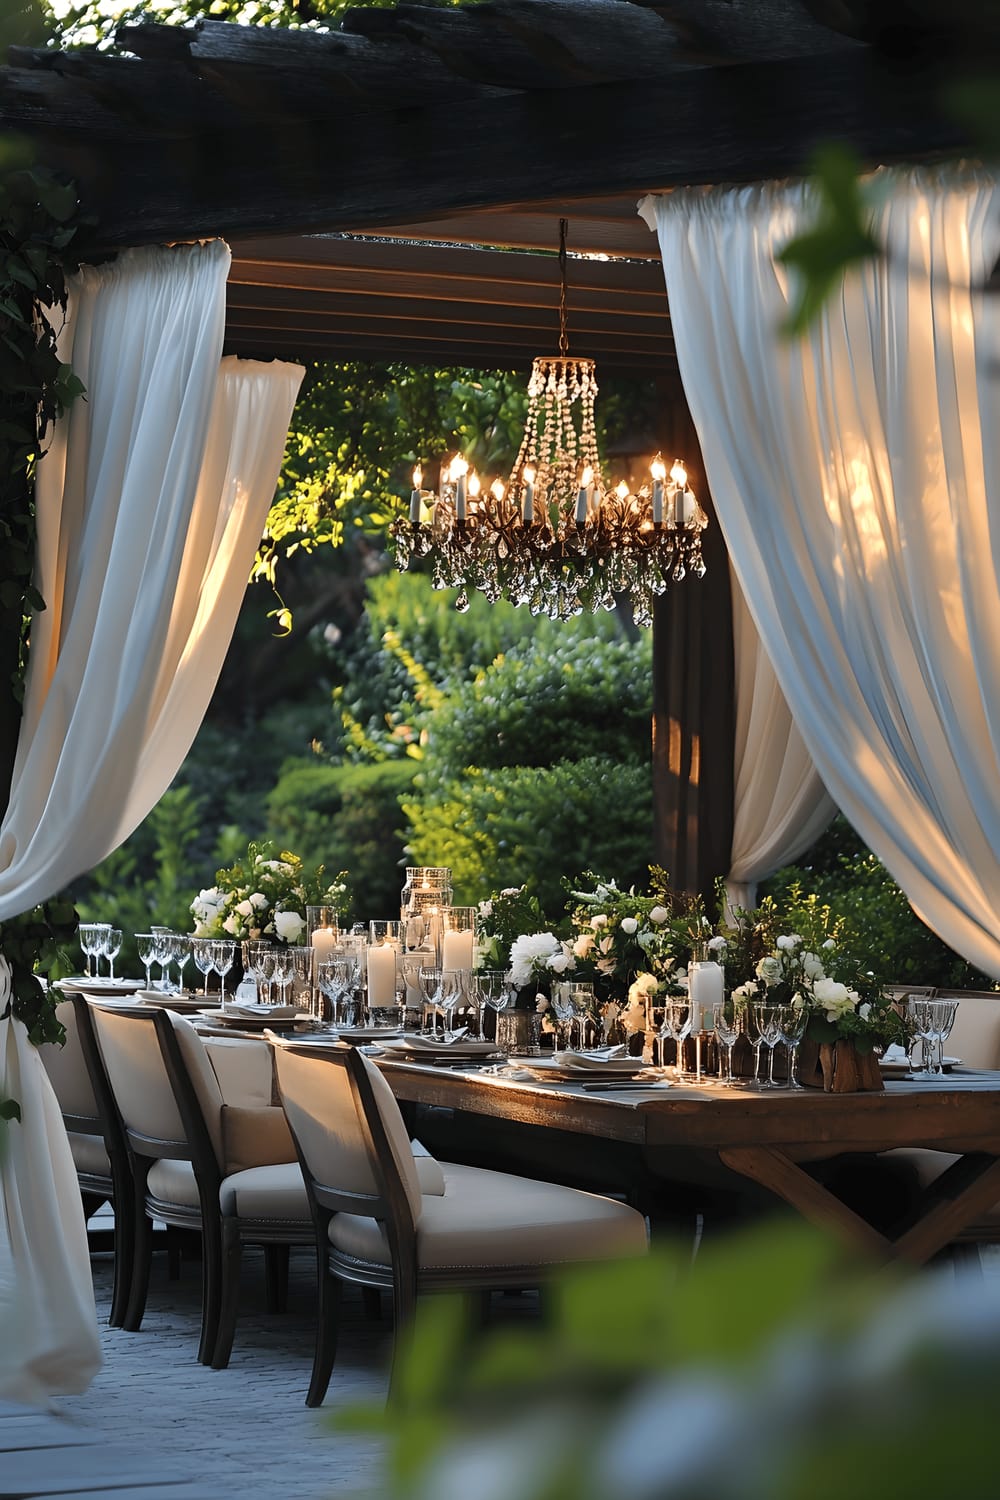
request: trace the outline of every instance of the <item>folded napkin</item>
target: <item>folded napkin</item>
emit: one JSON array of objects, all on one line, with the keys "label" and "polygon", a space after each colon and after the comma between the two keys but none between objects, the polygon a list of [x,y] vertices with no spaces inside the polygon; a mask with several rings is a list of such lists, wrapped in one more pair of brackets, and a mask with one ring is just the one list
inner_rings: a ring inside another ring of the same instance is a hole
[{"label": "folded napkin", "polygon": [[461,1037],[445,1042],[428,1037],[418,1036],[408,1036],[385,1042],[386,1050],[399,1054],[407,1053],[414,1055],[425,1053],[437,1057],[445,1053],[462,1057],[490,1055],[498,1051],[494,1043]]},{"label": "folded napkin", "polygon": [[293,1018],[299,1014],[299,1009],[294,1006],[271,1006],[255,1002],[246,1001],[237,1004],[230,1002],[226,1013],[256,1018],[268,1018],[276,1020],[281,1020]]},{"label": "folded napkin", "polygon": [[907,1052],[905,1048],[898,1044],[890,1044],[884,1051],[881,1059],[882,1063],[894,1065],[903,1065],[908,1064],[909,1060]]},{"label": "folded napkin", "polygon": [[618,1048],[584,1052],[562,1051],[553,1059],[554,1063],[564,1068],[582,1071],[618,1071],[625,1067],[640,1071],[644,1065],[640,1058],[628,1058],[623,1055],[623,1048]]}]

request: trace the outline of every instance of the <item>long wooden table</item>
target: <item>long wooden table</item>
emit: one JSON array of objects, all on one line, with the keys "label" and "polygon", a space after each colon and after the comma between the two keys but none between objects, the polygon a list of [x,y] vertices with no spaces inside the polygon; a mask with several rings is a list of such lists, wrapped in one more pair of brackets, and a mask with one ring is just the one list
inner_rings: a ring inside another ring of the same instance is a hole
[{"label": "long wooden table", "polygon": [[[936,1081],[889,1081],[883,1093],[825,1094],[818,1092],[729,1090],[716,1085],[594,1092],[578,1087],[495,1078],[455,1069],[383,1062],[383,1070],[401,1104],[453,1112],[450,1132],[458,1155],[475,1119],[537,1128],[521,1138],[520,1152],[538,1163],[538,1146],[555,1131],[582,1162],[603,1143],[612,1143],[659,1180],[752,1182],[795,1208],[802,1216],[877,1259],[923,1263],[962,1234],[1000,1200],[1000,1073],[957,1073]],[[850,1153],[881,1153],[900,1147],[925,1147],[960,1157],[922,1194],[908,1221],[889,1235],[877,1229],[807,1170],[809,1164]]]}]

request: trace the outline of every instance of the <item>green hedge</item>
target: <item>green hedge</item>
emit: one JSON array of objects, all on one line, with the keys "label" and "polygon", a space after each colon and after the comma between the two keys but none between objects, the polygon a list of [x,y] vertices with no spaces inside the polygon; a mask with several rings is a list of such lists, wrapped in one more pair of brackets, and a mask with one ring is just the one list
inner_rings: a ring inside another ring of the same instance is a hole
[{"label": "green hedge", "polygon": [[613,871],[620,884],[643,883],[647,877],[652,844],[652,785],[649,765],[621,764],[608,755],[541,767],[504,767],[474,770],[449,785],[442,796],[403,800],[403,810],[410,822],[408,848],[413,864],[442,864],[452,868],[455,902],[475,903],[497,889],[527,883],[545,910],[559,911],[566,901],[560,877],[583,868]]},{"label": "green hedge", "polygon": [[348,870],[356,917],[391,917],[398,911],[404,858],[400,798],[410,789],[417,767],[414,761],[407,759],[369,764],[330,765],[315,761],[288,763],[267,800],[267,837],[299,854],[306,864],[321,863],[332,873]]}]

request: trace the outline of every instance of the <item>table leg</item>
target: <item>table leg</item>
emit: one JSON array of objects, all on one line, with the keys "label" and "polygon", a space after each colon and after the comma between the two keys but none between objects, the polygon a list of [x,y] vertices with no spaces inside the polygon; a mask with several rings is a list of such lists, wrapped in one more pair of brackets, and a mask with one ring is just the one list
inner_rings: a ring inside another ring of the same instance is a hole
[{"label": "table leg", "polygon": [[893,1256],[916,1264],[923,1264],[980,1218],[1000,1200],[1000,1159],[982,1154],[969,1154],[962,1157],[929,1186],[918,1205],[911,1223],[895,1241],[892,1248]]},{"label": "table leg", "polygon": [[890,1241],[778,1149],[767,1147],[740,1147],[720,1150],[719,1156],[724,1165],[770,1190],[800,1212],[805,1219],[822,1229],[833,1233],[854,1249],[883,1260],[891,1253]]}]

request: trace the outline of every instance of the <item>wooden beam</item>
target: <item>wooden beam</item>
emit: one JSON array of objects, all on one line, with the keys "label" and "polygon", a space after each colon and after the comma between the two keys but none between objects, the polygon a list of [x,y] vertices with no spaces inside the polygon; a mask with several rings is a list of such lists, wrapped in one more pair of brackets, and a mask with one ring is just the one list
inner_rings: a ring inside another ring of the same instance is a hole
[{"label": "wooden beam", "polygon": [[[73,162],[86,208],[98,217],[88,250],[181,238],[396,224],[435,213],[561,196],[634,192],[683,184],[768,179],[803,171],[816,144],[835,138],[857,149],[865,160],[912,158],[969,145],[966,132],[940,112],[928,77],[894,73],[863,53],[851,51],[819,59],[677,72],[654,91],[619,84],[512,96],[459,112],[447,101],[396,113],[342,119],[328,132],[302,124],[193,137],[185,150],[122,140],[113,153],[83,154],[82,144],[38,139],[45,160],[59,166],[61,153]],[[19,123],[5,111],[6,125]]]}]

